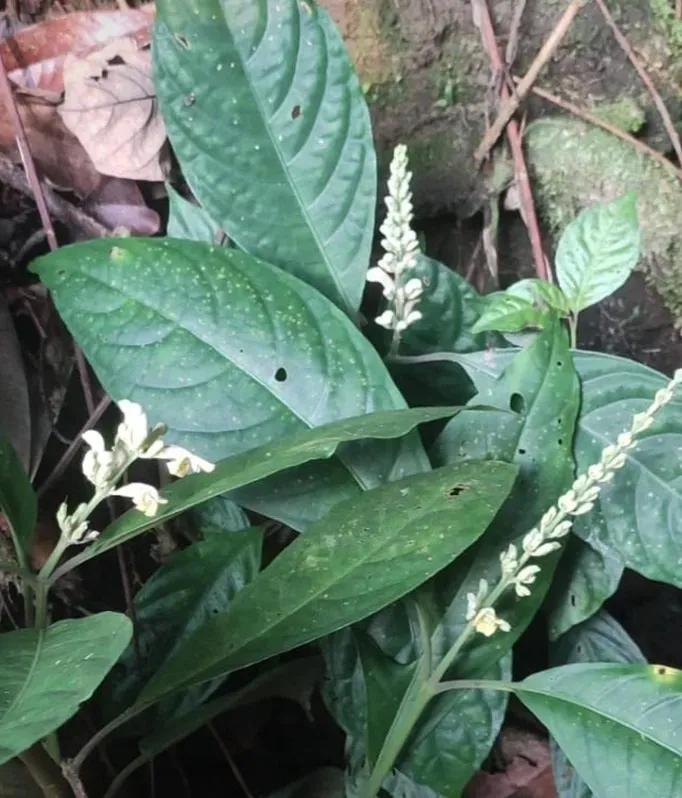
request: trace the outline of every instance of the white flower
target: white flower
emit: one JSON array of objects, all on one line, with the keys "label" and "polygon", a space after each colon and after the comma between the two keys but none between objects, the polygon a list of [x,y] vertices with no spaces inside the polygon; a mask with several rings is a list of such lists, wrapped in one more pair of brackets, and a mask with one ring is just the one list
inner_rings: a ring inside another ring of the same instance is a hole
[{"label": "white flower", "polygon": [[147,418],[142,406],[137,403],[126,400],[121,400],[118,405],[123,415],[123,420],[118,429],[116,438],[125,448],[130,453],[140,452],[149,435],[149,431]]},{"label": "white flower", "polygon": [[508,549],[500,554],[501,570],[503,576],[507,576],[513,574],[518,567],[518,552],[516,546],[511,543]]},{"label": "white flower", "polygon": [[573,522],[569,520],[566,520],[559,523],[549,534],[549,538],[554,539],[562,538],[569,533],[572,527]]},{"label": "white flower", "polygon": [[538,546],[542,544],[544,537],[538,528],[533,528],[525,535],[522,542],[522,546],[524,553],[528,556],[534,556],[534,553]]},{"label": "white flower", "polygon": [[115,457],[113,452],[106,450],[103,438],[100,433],[94,430],[90,430],[83,433],[82,438],[90,448],[83,458],[82,465],[82,470],[87,479],[97,488],[104,488],[108,483],[113,475]]},{"label": "white flower", "polygon": [[487,580],[483,579],[479,579],[479,585],[477,594],[471,593],[467,593],[467,611],[465,617],[467,621],[470,621],[474,616],[478,607],[485,598],[488,592],[489,588]]},{"label": "white flower", "polygon": [[369,269],[366,276],[367,281],[381,284],[383,289],[383,296],[390,301],[395,295],[395,281],[388,272],[378,266]]},{"label": "white flower", "polygon": [[631,430],[633,435],[636,435],[648,429],[653,423],[653,417],[644,411],[643,413],[639,413],[634,416]]},{"label": "white flower", "polygon": [[153,517],[157,514],[160,504],[167,504],[167,500],[161,497],[157,489],[152,486],[141,483],[130,483],[113,491],[112,495],[122,496],[131,499],[138,510],[148,517]]},{"label": "white flower", "polygon": [[159,459],[168,461],[167,466],[170,473],[174,476],[179,477],[183,477],[189,474],[204,472],[211,473],[214,469],[216,465],[198,456],[179,446],[171,445],[167,445],[155,456]]},{"label": "white flower", "polygon": [[509,632],[511,628],[510,624],[503,619],[498,617],[493,607],[484,607],[476,615],[473,621],[474,629],[485,637],[491,637],[498,629],[504,632]]},{"label": "white flower", "polygon": [[396,318],[395,313],[391,310],[387,309],[374,320],[376,324],[387,329],[394,329],[396,325]]},{"label": "white flower", "polygon": [[412,278],[404,285],[403,291],[405,298],[410,301],[417,300],[423,293],[424,287],[422,281],[418,278]]},{"label": "white flower", "polygon": [[517,596],[521,597],[530,596],[530,591],[527,586],[532,584],[536,581],[536,577],[541,569],[535,565],[528,565],[521,569],[513,581]]}]

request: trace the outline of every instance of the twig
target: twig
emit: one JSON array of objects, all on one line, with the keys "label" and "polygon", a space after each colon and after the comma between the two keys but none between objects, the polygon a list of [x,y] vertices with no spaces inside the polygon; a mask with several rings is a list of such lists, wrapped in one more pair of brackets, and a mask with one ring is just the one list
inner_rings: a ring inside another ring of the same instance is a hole
[{"label": "twig", "polygon": [[[111,231],[84,212],[61,197],[48,186],[42,182],[42,194],[50,213],[72,231],[76,232],[80,238],[94,238],[105,237],[111,234]],[[33,196],[33,190],[23,171],[8,157],[0,152],[0,180],[14,189],[28,196]]]},{"label": "twig", "polygon": [[585,4],[586,0],[571,0],[568,6],[534,60],[525,76],[518,85],[516,94],[511,95],[508,101],[503,103],[494,122],[487,132],[474,154],[475,160],[479,163],[486,157],[501,135],[504,129],[531,88],[541,71],[550,59],[560,44],[581,7]]},{"label": "twig", "polygon": [[517,0],[514,10],[509,35],[505,52],[505,62],[507,67],[511,68],[516,58],[522,19],[527,2],[527,0]]},{"label": "twig", "polygon": [[73,458],[81,447],[81,441],[83,433],[93,428],[99,420],[111,403],[111,399],[106,395],[91,414],[87,421],[62,456],[59,461],[36,492],[39,499],[47,490],[64,472]]},{"label": "twig", "polygon": [[682,0],[676,0],[675,11],[675,16],[678,21],[682,21]]},{"label": "twig", "polygon": [[601,119],[593,114],[539,87],[533,87],[532,91],[539,97],[583,120],[612,134],[633,147],[643,154],[655,160],[671,172],[682,181],[682,169],[676,167],[668,158],[639,139]]},{"label": "twig", "polygon": [[54,251],[58,248],[58,244],[41,185],[30,150],[21,118],[3,60],[0,56],[0,87],[6,111],[9,116],[14,129],[15,137],[26,174],[34,195],[36,204],[50,249]]},{"label": "twig", "polygon": [[680,166],[682,166],[682,144],[663,100],[653,83],[635,55],[629,42],[616,23],[603,0],[595,0],[605,20],[611,29],[618,43],[634,67],[649,92],[662,119]]},{"label": "twig", "polygon": [[225,758],[236,780],[239,784],[246,798],[254,798],[245,782],[242,775],[232,757],[227,747],[212,722],[207,722],[207,727],[217,744],[221,752]]},{"label": "twig", "polygon": [[[511,118],[506,129],[506,133],[512,155],[521,208],[521,214],[528,231],[537,277],[548,280],[548,269],[543,249],[540,231],[522,145],[522,138],[517,121]],[[498,47],[487,2],[483,0],[471,0],[475,11],[475,15],[484,45],[494,71],[500,74],[505,68]],[[503,103],[509,102],[512,95],[505,81],[501,86],[500,95]],[[517,8],[523,6],[523,1]]]}]

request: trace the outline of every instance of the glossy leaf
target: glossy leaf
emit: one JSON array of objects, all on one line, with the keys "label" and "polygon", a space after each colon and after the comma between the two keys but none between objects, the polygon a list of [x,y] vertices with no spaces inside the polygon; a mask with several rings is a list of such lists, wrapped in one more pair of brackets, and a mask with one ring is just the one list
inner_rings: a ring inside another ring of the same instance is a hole
[{"label": "glossy leaf", "polygon": [[167,228],[167,235],[172,238],[183,239],[209,243],[215,243],[220,231],[219,225],[215,223],[203,208],[181,196],[170,184],[166,184],[169,201],[169,216]]},{"label": "glossy leaf", "polygon": [[[262,530],[255,528],[234,532],[226,531],[209,537],[175,553],[170,561],[153,574],[137,594],[134,601],[142,666],[138,663],[134,650],[129,646],[118,667],[112,695],[120,713],[134,703],[144,685],[184,644],[198,628],[216,614],[224,612],[236,594],[258,574],[261,564]],[[220,685],[224,679],[218,679],[163,702],[155,711],[155,725],[159,728],[204,702]]]},{"label": "glossy leaf", "polygon": [[[167,439],[213,461],[325,423],[378,410],[398,409],[406,406],[379,356],[349,319],[316,290],[284,272],[241,252],[191,241],[130,239],[92,241],[61,249],[36,261],[34,266],[49,289],[61,315],[111,396],[117,400],[125,398],[141,403],[153,423],[164,422],[168,428]],[[401,475],[426,470],[430,466],[416,435],[404,441],[366,444],[344,449],[340,456],[346,472],[345,477],[334,475],[341,491],[365,489]],[[309,494],[298,501],[283,520],[300,529],[305,524],[295,516],[313,509],[323,516],[329,504],[312,501]],[[260,511],[259,497],[251,496],[252,506]],[[326,476],[324,466],[318,476],[322,482]]]},{"label": "glossy leaf", "polygon": [[[682,553],[682,540],[677,532],[682,511],[682,394],[657,414],[654,425],[641,435],[637,446],[628,456],[628,463],[601,491],[595,507],[588,516],[577,518],[572,529],[597,551],[652,579],[682,587],[682,572],[678,566]],[[598,460],[603,447],[615,441],[619,433],[630,428],[633,416],[650,405],[657,390],[667,384],[667,378],[654,370],[630,360],[600,353],[574,352],[574,360],[581,382],[581,403],[574,448],[577,472],[583,471]],[[454,355],[480,390],[475,401],[488,403],[487,393],[494,390],[499,376],[514,356],[514,350],[495,350],[485,353]]]},{"label": "glossy leaf", "polygon": [[37,510],[35,494],[29,479],[13,447],[0,432],[0,510],[6,521],[20,563],[24,561],[28,553],[36,522]]},{"label": "glossy leaf", "polygon": [[405,331],[401,340],[400,352],[405,355],[422,355],[430,352],[445,351],[465,352],[483,349],[486,337],[474,334],[472,329],[479,317],[484,304],[483,298],[456,272],[437,261],[420,254],[411,275],[421,278],[425,290],[419,301],[419,310],[423,317]]},{"label": "glossy leaf", "polygon": [[548,615],[548,632],[551,640],[555,640],[573,627],[592,617],[615,592],[620,582],[624,569],[621,562],[596,551],[573,534],[569,540],[549,593],[547,605]]},{"label": "glossy leaf", "polygon": [[[488,456],[516,463],[519,467],[519,478],[502,514],[480,542],[434,580],[433,589],[438,616],[446,619],[434,636],[434,650],[446,650],[463,629],[467,592],[476,594],[481,577],[494,585],[500,577],[500,553],[512,542],[518,543],[573,480],[573,433],[580,401],[578,379],[569,353],[567,335],[557,322],[550,329],[542,331],[526,349],[505,358],[507,367],[500,378],[479,381],[480,391],[475,401],[498,407],[514,408],[517,412],[496,421],[483,411],[475,417],[466,411],[460,414],[461,424],[449,423],[432,450],[435,464],[464,462]],[[497,606],[500,616],[512,624],[511,632],[487,638],[478,635],[464,651],[454,670],[459,674],[481,675],[509,650],[535,615],[550,585],[559,553],[543,557],[541,571],[529,597],[519,599],[509,590]]]},{"label": "glossy leaf", "polygon": [[163,670],[158,673],[143,692],[139,702],[156,700],[178,689],[248,665],[303,644],[363,618],[403,596],[450,562],[483,533],[514,483],[516,469],[504,464],[488,462],[417,475],[364,493],[358,498],[336,506],[326,517],[287,547],[266,570],[235,597],[227,612],[213,618],[194,633]]},{"label": "glossy leaf", "polygon": [[372,242],[376,196],[376,162],[369,116],[364,97],[339,34],[326,11],[316,4],[287,0],[159,0],[154,37],[155,85],[171,142],[194,196],[240,248],[287,270],[314,286],[352,316],[360,305]]},{"label": "glossy leaf", "polygon": [[682,672],[660,666],[609,664],[574,664],[535,674],[513,687],[517,695],[550,731],[581,777],[598,798],[640,798],[646,794],[660,798],[676,798],[682,776],[682,744],[680,734],[680,719],[682,715]]},{"label": "glossy leaf", "polygon": [[203,539],[208,539],[215,535],[221,535],[232,532],[238,532],[247,528],[251,525],[248,516],[238,505],[223,496],[219,496],[204,503],[194,509],[191,514],[191,521],[194,531]]},{"label": "glossy leaf", "polygon": [[606,298],[623,285],[637,263],[640,253],[640,234],[638,225],[635,193],[631,192],[615,200],[584,209],[567,227],[559,241],[556,257],[556,272],[559,285],[567,297],[572,311],[577,312]]},{"label": "glossy leaf", "polygon": [[542,279],[531,278],[521,280],[514,283],[506,289],[506,294],[525,298],[537,305],[549,310],[553,310],[563,316],[571,309],[567,297],[559,287]]},{"label": "glossy leaf", "polygon": [[551,317],[545,308],[539,307],[525,297],[512,295],[505,292],[498,292],[487,296],[483,310],[473,329],[477,333],[491,331],[513,333],[529,328],[536,328],[541,329],[549,322]]},{"label": "glossy leaf", "polygon": [[57,729],[75,713],[82,702],[89,698],[120,655],[130,639],[132,630],[130,621],[123,615],[107,612],[81,619],[61,621],[45,630],[26,629],[0,634],[0,744],[0,764],[12,758]]},{"label": "glossy leaf", "polygon": [[416,409],[375,413],[334,423],[284,439],[278,443],[261,447],[227,459],[217,464],[213,472],[188,476],[167,486],[162,493],[167,503],[160,506],[156,515],[151,518],[132,508],[108,526],[93,543],[55,572],[56,576],[113,548],[181,513],[225,493],[310,461],[330,458],[342,443],[371,437],[382,438],[398,437],[412,430],[417,424],[450,416],[460,408]]}]

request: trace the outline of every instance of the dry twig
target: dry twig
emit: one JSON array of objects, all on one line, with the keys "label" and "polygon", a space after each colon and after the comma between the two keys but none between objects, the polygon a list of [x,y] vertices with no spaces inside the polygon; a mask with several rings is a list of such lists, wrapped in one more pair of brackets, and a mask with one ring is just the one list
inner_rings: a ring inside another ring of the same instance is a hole
[{"label": "dry twig", "polygon": [[595,0],[605,20],[611,29],[618,43],[634,67],[649,92],[660,115],[671,142],[680,166],[682,166],[682,144],[663,100],[653,83],[637,58],[629,42],[616,23],[603,0]]},{"label": "dry twig", "polygon": [[[522,138],[518,123],[514,119],[510,119],[506,129],[506,133],[512,155],[516,180],[518,186],[522,218],[527,227],[532,249],[536,273],[540,279],[548,279],[548,269],[543,250],[541,236],[522,146]],[[481,33],[482,39],[493,69],[497,74],[501,74],[505,69],[496,40],[489,9],[486,0],[472,0],[476,23]],[[503,103],[508,102],[512,95],[505,81],[501,86],[500,95]],[[517,8],[524,6],[522,2]]]},{"label": "dry twig", "polygon": [[486,157],[501,135],[508,123],[531,88],[540,72],[550,59],[560,44],[581,7],[585,4],[586,0],[571,0],[568,6],[534,60],[525,76],[519,83],[515,94],[510,95],[508,101],[503,103],[493,124],[489,129],[474,154],[475,160],[479,163]]}]

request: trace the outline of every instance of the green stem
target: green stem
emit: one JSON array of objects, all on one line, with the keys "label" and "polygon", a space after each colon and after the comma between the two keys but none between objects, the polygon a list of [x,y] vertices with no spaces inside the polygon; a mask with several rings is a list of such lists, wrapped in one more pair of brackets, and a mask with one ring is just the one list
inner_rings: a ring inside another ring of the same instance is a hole
[{"label": "green stem", "polygon": [[577,347],[578,317],[578,313],[572,313],[567,317],[569,328],[570,341],[570,345],[571,349],[576,349]]},{"label": "green stem", "polygon": [[151,706],[150,703],[139,707],[134,706],[122,713],[107,724],[94,734],[73,759],[68,762],[66,766],[69,772],[77,776],[85,760],[101,741],[107,737],[112,732],[128,721],[140,714]]},{"label": "green stem", "polygon": [[118,792],[120,788],[130,775],[151,759],[153,755],[146,753],[142,753],[119,772],[105,793],[104,798],[112,798]]}]

